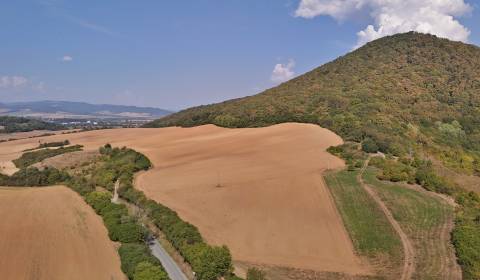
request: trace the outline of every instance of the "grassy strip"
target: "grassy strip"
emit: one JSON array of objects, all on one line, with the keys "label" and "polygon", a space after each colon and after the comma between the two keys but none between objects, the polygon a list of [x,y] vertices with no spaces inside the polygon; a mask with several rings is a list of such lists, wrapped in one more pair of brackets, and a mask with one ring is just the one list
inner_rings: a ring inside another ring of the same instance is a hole
[{"label": "grassy strip", "polygon": [[12,161],[18,168],[24,168],[48,158],[63,154],[77,151],[81,151],[83,146],[79,145],[67,147],[61,147],[57,149],[46,149],[42,150],[23,153],[21,157]]},{"label": "grassy strip", "polygon": [[463,189],[448,179],[438,175],[433,168],[431,162],[417,159],[400,158],[399,160],[390,159],[372,158],[370,163],[381,170],[377,176],[381,180],[415,182],[419,184],[427,190],[449,195],[453,197],[459,206],[456,212],[455,227],[452,233],[452,241],[455,248],[458,261],[462,268],[464,279],[480,279],[480,196],[473,192],[468,192]]},{"label": "grassy strip", "polygon": [[385,216],[374,201],[369,196],[361,186],[357,180],[358,171],[341,171],[337,173],[331,173],[325,176],[327,184],[330,189],[348,232],[349,232],[357,252],[374,260],[380,260],[387,257],[387,266],[397,268],[402,258],[402,245],[399,238]]},{"label": "grassy strip", "polygon": [[[365,182],[375,189],[391,212],[394,217],[400,224],[405,232],[413,243],[416,250],[416,263],[413,278],[418,279],[450,279],[455,260],[452,253],[441,244],[438,244],[439,238],[442,233],[443,227],[452,219],[454,214],[453,207],[437,198],[432,197],[424,193],[392,183],[385,183],[378,180],[374,170],[368,168],[363,177]],[[446,264],[445,260],[449,260]]]},{"label": "grassy strip", "polygon": [[114,181],[120,180],[121,186],[119,192],[120,196],[144,210],[152,221],[164,232],[166,237],[192,267],[196,274],[197,279],[202,280],[211,280],[225,277],[232,280],[232,262],[230,253],[227,247],[223,246],[211,246],[205,243],[197,228],[194,226],[180,219],[176,212],[154,201],[149,199],[140,191],[133,188],[133,177],[136,172],[149,169],[151,165],[150,161],[143,155],[133,150],[124,148],[122,149],[112,148],[109,144],[99,150],[103,156],[103,164],[92,177],[96,185],[102,185],[111,189]]}]

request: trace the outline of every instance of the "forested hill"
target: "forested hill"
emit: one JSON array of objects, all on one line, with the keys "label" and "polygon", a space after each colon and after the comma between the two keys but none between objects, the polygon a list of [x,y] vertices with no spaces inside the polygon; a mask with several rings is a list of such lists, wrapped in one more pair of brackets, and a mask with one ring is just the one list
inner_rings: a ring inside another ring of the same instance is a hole
[{"label": "forested hill", "polygon": [[34,119],[20,117],[6,116],[0,116],[0,133],[26,132],[36,130],[58,130],[65,129],[63,126]]},{"label": "forested hill", "polygon": [[[409,32],[379,39],[312,71],[257,95],[210,105],[191,108],[155,121],[146,126],[153,127],[174,126],[192,126],[210,123],[226,127],[256,127],[291,121],[315,123],[334,131],[347,140],[361,141],[367,138],[373,139],[382,151],[400,155],[420,146],[427,146],[443,157],[460,157],[448,159],[454,165],[467,163],[470,170],[480,171],[478,151],[480,151],[480,47],[438,38],[432,35]],[[456,148],[467,152],[466,159],[459,158],[465,154],[455,152]]]}]

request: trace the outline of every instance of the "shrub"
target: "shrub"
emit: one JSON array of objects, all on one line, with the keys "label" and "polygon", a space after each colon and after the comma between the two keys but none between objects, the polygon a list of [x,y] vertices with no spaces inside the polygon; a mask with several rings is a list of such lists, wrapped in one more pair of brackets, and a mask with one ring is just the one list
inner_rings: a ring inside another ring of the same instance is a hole
[{"label": "shrub", "polygon": [[121,268],[124,273],[131,279],[135,279],[134,276],[136,269],[139,264],[143,262],[147,262],[151,264],[158,265],[160,264],[157,258],[151,255],[149,248],[144,244],[122,244],[119,249],[119,253],[121,260]]},{"label": "shrub", "polygon": [[186,245],[184,251],[186,260],[192,265],[192,267],[196,274],[198,280],[207,280],[216,279],[221,276],[226,275],[231,271],[231,256],[227,246],[218,247],[210,246],[202,242],[203,243],[197,243],[193,245]]},{"label": "shrub", "polygon": [[136,266],[135,271],[133,278],[135,280],[169,280],[167,273],[163,270],[160,266],[152,264],[153,263],[143,261],[145,262],[141,262]]},{"label": "shrub", "polygon": [[457,222],[452,235],[453,244],[455,245],[456,252],[458,259],[459,264],[462,266],[464,273],[464,279],[480,279],[480,226],[477,224],[470,223],[463,220],[457,220]]},{"label": "shrub", "polygon": [[17,159],[13,160],[14,164],[19,168],[25,168],[31,165],[44,160],[45,159],[66,153],[68,153],[82,150],[82,145],[74,145],[76,146],[65,147],[67,148],[62,147],[57,149],[46,149],[42,150],[23,153],[21,157]]},{"label": "shrub", "polygon": [[9,186],[45,186],[59,184],[69,180],[70,176],[66,172],[53,168],[46,168],[42,170],[36,168],[30,167],[28,168],[23,168],[18,171],[11,176],[1,175],[0,178],[0,185]]},{"label": "shrub", "polygon": [[247,272],[247,280],[266,280],[266,278],[265,274],[262,270],[255,268],[249,268]]},{"label": "shrub", "polygon": [[362,143],[362,150],[367,153],[377,153],[379,150],[379,148],[375,142],[370,138],[366,138]]},{"label": "shrub", "polygon": [[110,201],[111,197],[110,193],[102,192],[92,192],[86,196],[86,202],[94,208],[97,213],[101,215],[108,230],[110,239],[114,241],[119,241],[123,243],[142,242],[146,233],[145,229],[141,225],[137,224],[136,220],[129,216],[126,206],[115,204]]}]

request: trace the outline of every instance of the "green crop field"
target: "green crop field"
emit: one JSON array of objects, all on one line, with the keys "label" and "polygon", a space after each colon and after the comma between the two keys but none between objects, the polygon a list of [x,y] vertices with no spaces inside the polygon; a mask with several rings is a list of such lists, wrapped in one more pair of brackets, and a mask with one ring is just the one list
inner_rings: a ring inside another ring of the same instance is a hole
[{"label": "green crop field", "polygon": [[342,171],[340,172],[327,174],[325,177],[326,182],[333,196],[338,209],[341,215],[345,225],[351,237],[357,253],[370,259],[374,265],[383,266],[385,270],[379,274],[398,275],[403,257],[403,249],[399,238],[383,213],[377,205],[368,194],[360,185],[357,180],[358,172]]}]

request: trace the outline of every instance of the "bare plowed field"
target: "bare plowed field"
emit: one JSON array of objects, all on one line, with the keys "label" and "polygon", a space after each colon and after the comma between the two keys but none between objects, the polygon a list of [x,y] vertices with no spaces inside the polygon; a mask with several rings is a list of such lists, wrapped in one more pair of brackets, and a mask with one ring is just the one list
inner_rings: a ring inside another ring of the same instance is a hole
[{"label": "bare plowed field", "polygon": [[[137,177],[136,186],[152,198],[177,211],[182,218],[197,226],[209,243],[229,245],[235,260],[259,264],[355,274],[367,273],[368,269],[354,254],[353,247],[332,199],[321,178],[324,169],[342,167],[344,162],[324,151],[330,146],[342,143],[341,138],[330,131],[314,125],[289,123],[264,128],[226,129],[210,125],[192,128],[122,129],[95,131],[42,138],[42,141],[56,141],[68,139],[73,144],[82,144],[87,149],[96,149],[107,142],[115,146],[127,146],[145,154],[153,161],[154,168]],[[21,150],[34,147],[38,139],[0,143],[0,160],[10,160],[18,157]]]},{"label": "bare plowed field", "polygon": [[86,279],[111,280],[125,280],[124,276],[120,269],[120,260],[113,243],[109,239],[102,221],[86,203],[74,192],[62,186],[35,188],[0,188],[0,215],[2,219],[0,226],[0,279],[9,280],[82,280]]}]

